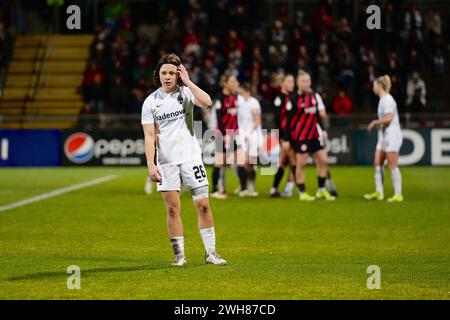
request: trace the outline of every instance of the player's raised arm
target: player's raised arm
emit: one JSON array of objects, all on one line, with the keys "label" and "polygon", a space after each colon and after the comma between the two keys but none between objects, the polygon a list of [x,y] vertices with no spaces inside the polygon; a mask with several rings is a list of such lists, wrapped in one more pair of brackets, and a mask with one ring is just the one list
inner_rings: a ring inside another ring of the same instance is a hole
[{"label": "player's raised arm", "polygon": [[150,177],[152,181],[157,182],[161,182],[161,176],[156,165],[154,161],[155,157],[155,124],[144,124],[143,127],[145,142],[145,152],[147,161],[147,165]]},{"label": "player's raised arm", "polygon": [[183,82],[189,89],[193,95],[195,100],[194,103],[196,105],[203,108],[208,108],[212,106],[212,101],[208,93],[207,93],[196,85],[191,81],[190,81],[188,73],[186,69],[182,63],[177,69],[178,72],[180,77]]}]

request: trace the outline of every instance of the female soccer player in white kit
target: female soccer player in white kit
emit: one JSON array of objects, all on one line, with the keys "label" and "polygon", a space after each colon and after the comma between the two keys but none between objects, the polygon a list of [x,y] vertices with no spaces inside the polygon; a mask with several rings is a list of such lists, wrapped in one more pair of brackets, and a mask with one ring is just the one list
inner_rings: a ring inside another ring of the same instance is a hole
[{"label": "female soccer player in white kit", "polygon": [[[154,83],[160,87],[147,97],[143,104],[142,111],[142,122],[145,138],[145,150],[149,174],[152,180],[157,183],[157,189],[162,195],[167,213],[167,226],[171,244],[175,255],[172,265],[177,266],[184,266],[186,262],[184,251],[184,245],[183,226],[180,214],[180,199],[179,194],[182,180],[191,191],[194,203],[198,213],[198,226],[206,253],[205,262],[217,265],[223,265],[227,262],[220,257],[215,248],[215,233],[213,219],[208,198],[208,181],[201,156],[201,150],[193,129],[193,112],[194,104],[205,109],[213,105],[209,95],[189,80],[189,76],[179,57],[174,54],[166,54],[159,61],[154,74]],[[156,141],[157,164],[154,160]]]},{"label": "female soccer player in white kit", "polygon": [[379,126],[379,138],[376,148],[374,161],[375,171],[375,180],[376,192],[363,196],[368,200],[384,200],[383,179],[383,165],[386,159],[390,172],[395,194],[387,202],[399,202],[403,201],[402,190],[402,180],[400,171],[397,165],[400,149],[403,141],[396,102],[390,93],[391,85],[391,80],[387,74],[376,79],[373,84],[373,92],[380,97],[378,108],[378,119],[371,121],[368,127],[369,133],[374,127]]},{"label": "female soccer player in white kit", "polygon": [[255,168],[257,164],[258,154],[259,148],[262,143],[263,138],[261,128],[261,107],[259,102],[256,98],[252,96],[250,84],[244,83],[240,89],[240,93],[238,96],[238,123],[240,144],[245,154],[245,167],[247,171],[247,191],[246,196],[254,197],[259,195],[255,190],[256,171]]}]

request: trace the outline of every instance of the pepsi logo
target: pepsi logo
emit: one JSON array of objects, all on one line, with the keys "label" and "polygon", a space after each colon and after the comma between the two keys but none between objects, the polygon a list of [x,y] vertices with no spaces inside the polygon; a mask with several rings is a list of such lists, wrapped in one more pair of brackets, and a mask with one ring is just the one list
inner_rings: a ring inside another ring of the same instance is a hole
[{"label": "pepsi logo", "polygon": [[94,140],[90,135],[83,133],[78,132],[71,135],[66,139],[64,146],[64,151],[67,158],[71,161],[79,164],[88,162],[92,158],[94,154]]}]

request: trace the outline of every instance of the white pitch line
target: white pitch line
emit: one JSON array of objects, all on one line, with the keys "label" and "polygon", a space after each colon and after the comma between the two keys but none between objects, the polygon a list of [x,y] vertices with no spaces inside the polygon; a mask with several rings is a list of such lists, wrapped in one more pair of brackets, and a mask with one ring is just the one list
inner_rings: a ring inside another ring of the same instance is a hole
[{"label": "white pitch line", "polygon": [[39,201],[43,200],[76,190],[88,187],[109,181],[118,177],[115,175],[110,175],[70,186],[52,191],[47,193],[23,200],[4,206],[0,206],[0,212],[10,210],[18,207],[23,206]]}]

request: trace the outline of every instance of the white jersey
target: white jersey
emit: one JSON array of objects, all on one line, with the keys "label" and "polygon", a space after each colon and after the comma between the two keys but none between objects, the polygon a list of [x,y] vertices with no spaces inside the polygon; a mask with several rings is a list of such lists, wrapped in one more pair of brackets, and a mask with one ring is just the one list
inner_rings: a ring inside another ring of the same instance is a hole
[{"label": "white jersey", "polygon": [[384,119],[388,113],[392,113],[393,117],[392,121],[385,127],[381,129],[385,135],[395,134],[393,135],[400,134],[401,136],[401,130],[398,113],[396,101],[394,99],[391,94],[388,93],[379,99],[377,114],[378,112],[378,119]]},{"label": "white jersey", "polygon": [[248,131],[253,129],[254,123],[253,112],[255,111],[259,114],[261,114],[261,108],[259,103],[257,99],[251,96],[247,101],[243,96],[239,95],[237,100],[238,106],[238,129],[244,131]]},{"label": "white jersey", "polygon": [[157,158],[158,164],[171,164],[176,165],[196,160],[201,159],[201,150],[193,129],[193,119],[194,97],[189,88],[182,86],[180,89],[170,93],[164,93],[159,89],[150,94],[143,103],[141,125],[150,124],[154,124],[157,144]]}]

